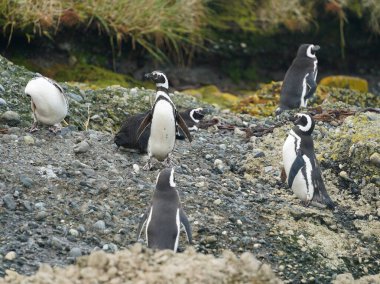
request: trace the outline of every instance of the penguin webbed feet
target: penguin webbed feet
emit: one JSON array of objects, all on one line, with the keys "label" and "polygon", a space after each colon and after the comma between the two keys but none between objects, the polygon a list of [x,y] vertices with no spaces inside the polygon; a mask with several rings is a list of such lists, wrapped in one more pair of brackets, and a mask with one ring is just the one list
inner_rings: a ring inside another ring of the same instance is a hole
[{"label": "penguin webbed feet", "polygon": [[152,169],[152,165],[150,157],[145,165],[144,164],[143,170],[148,171]]},{"label": "penguin webbed feet", "polygon": [[53,132],[55,134],[60,131],[61,131],[62,127],[60,123],[56,124],[49,128],[49,131]]},{"label": "penguin webbed feet", "polygon": [[306,201],[301,201],[301,204],[305,207],[309,207],[311,203],[311,200],[304,200]]}]

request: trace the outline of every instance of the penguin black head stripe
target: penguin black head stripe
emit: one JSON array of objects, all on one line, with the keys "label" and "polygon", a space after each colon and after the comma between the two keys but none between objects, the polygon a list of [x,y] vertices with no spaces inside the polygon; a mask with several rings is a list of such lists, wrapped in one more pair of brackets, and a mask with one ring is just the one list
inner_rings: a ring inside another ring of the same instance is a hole
[{"label": "penguin black head stripe", "polygon": [[199,123],[200,119],[201,121],[205,115],[204,116],[203,110],[202,108],[198,108],[196,109],[192,109],[190,112],[190,116],[192,120],[196,123]]},{"label": "penguin black head stripe", "polygon": [[311,135],[311,134],[313,131],[315,126],[315,122],[314,120],[309,114],[297,113],[296,115],[296,119],[294,122],[295,125],[298,129],[300,131],[306,135]]}]

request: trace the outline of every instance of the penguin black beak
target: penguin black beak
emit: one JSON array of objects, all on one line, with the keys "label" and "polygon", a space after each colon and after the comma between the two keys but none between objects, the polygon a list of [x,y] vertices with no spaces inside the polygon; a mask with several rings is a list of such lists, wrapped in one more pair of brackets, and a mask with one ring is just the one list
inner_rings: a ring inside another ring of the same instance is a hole
[{"label": "penguin black beak", "polygon": [[312,47],[313,51],[318,51],[320,48],[320,46],[318,45],[314,45],[313,49]]},{"label": "penguin black beak", "polygon": [[147,73],[145,74],[144,75],[144,79],[147,80],[148,80],[152,79],[152,75],[153,77],[152,73]]}]

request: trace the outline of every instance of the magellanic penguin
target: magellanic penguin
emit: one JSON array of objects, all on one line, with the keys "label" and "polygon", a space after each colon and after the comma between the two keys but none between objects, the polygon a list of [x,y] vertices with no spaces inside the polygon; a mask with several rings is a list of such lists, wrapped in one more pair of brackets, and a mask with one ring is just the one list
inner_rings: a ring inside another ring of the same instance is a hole
[{"label": "magellanic penguin", "polygon": [[334,209],[335,205],[327,193],[317,159],[315,154],[313,141],[311,135],[315,126],[315,120],[308,114],[297,114],[296,116],[295,125],[290,132],[283,146],[283,162],[288,185],[293,191],[297,197],[301,199],[307,207],[312,201],[322,204],[324,204],[331,209]]},{"label": "magellanic penguin", "polygon": [[280,98],[280,104],[276,111],[276,115],[280,114],[284,110],[293,109],[307,106],[308,99],[313,95],[317,87],[316,79],[318,71],[317,66],[318,61],[315,54],[320,48],[318,45],[308,44],[302,44],[299,48],[296,56],[286,73],[282,84]]},{"label": "magellanic penguin", "polygon": [[31,107],[34,118],[34,122],[29,132],[33,132],[38,130],[38,123],[41,122],[41,123],[53,126],[53,127],[49,129],[56,133],[61,127],[60,123],[66,116],[68,112],[68,107],[69,107],[67,98],[61,86],[56,82],[46,77],[41,76],[31,79],[25,87],[25,94],[31,97]]},{"label": "magellanic penguin", "polygon": [[[150,132],[150,128],[148,125],[137,141],[137,129],[141,123],[148,112],[145,113],[139,113],[134,115],[128,116],[126,120],[123,124],[121,128],[114,138],[114,143],[119,147],[121,146],[125,148],[137,150],[141,153],[147,153],[147,149]],[[200,121],[204,116],[201,108],[194,109],[188,109],[184,111],[180,112],[181,117],[183,118],[190,132],[198,130],[197,126]],[[184,132],[177,128],[176,138],[181,140],[185,139]]]},{"label": "magellanic penguin", "polygon": [[154,249],[170,249],[176,252],[178,247],[181,224],[184,226],[186,233],[188,242],[192,244],[192,234],[190,224],[181,204],[178,192],[175,187],[176,187],[174,176],[174,168],[166,168],[161,171],[157,177],[156,186],[151,204],[142,218],[139,225],[137,239],[138,240],[145,225],[145,227],[147,246]]},{"label": "magellanic penguin", "polygon": [[151,126],[147,149],[149,158],[147,163],[144,167],[144,169],[151,169],[151,158],[153,157],[160,161],[164,161],[166,159],[167,163],[170,164],[170,159],[169,155],[174,148],[176,136],[176,123],[180,127],[191,143],[192,139],[190,133],[185,122],[179,113],[178,113],[174,104],[169,97],[168,90],[169,87],[168,80],[165,74],[159,71],[154,71],[151,73],[145,74],[145,78],[150,79],[156,83],[157,90],[154,104],[152,108],[145,117],[140,126],[137,132],[138,140],[150,124]]}]

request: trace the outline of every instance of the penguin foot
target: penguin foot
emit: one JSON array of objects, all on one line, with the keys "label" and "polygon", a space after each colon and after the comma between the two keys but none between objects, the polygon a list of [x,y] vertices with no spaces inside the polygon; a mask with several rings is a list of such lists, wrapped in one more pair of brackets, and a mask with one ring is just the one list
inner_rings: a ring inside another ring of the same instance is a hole
[{"label": "penguin foot", "polygon": [[152,169],[152,165],[150,160],[148,160],[148,162],[144,165],[143,170],[148,171]]},{"label": "penguin foot", "polygon": [[301,204],[305,207],[309,207],[310,203],[311,205],[311,200],[307,200],[305,201],[301,201]]},{"label": "penguin foot", "polygon": [[49,131],[53,132],[55,135],[59,130],[60,132],[62,128],[61,124],[55,124],[55,125],[49,128]]},{"label": "penguin foot", "polygon": [[165,160],[164,162],[163,162],[166,167],[171,167],[175,166],[175,165],[171,158],[170,157],[169,155]]},{"label": "penguin foot", "polygon": [[29,130],[30,134],[31,133],[35,132],[39,130],[38,125],[38,123],[36,122],[34,122]]}]

